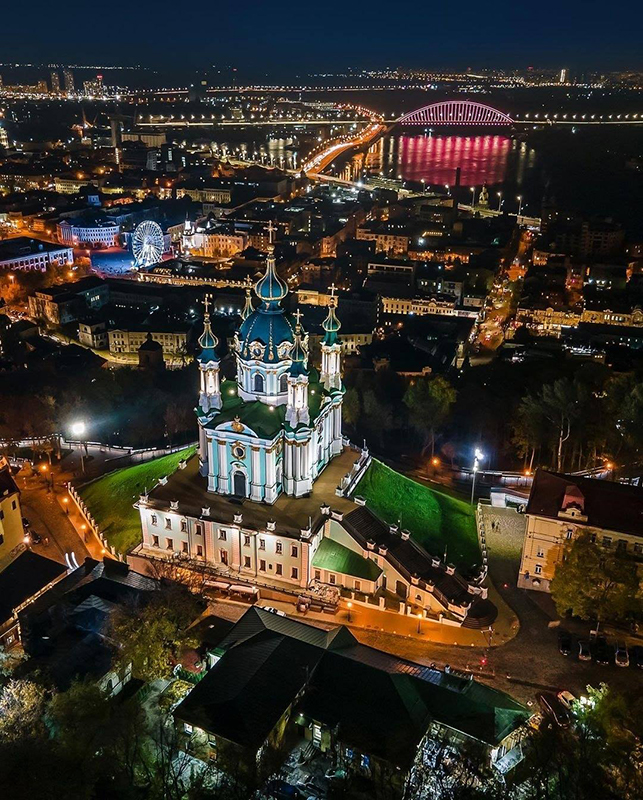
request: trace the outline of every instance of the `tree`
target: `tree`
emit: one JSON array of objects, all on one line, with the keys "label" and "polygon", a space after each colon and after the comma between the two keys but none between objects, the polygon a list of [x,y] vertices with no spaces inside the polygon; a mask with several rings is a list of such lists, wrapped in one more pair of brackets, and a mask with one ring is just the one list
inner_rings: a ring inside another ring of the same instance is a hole
[{"label": "tree", "polygon": [[353,388],[348,388],[345,393],[343,401],[342,410],[343,420],[349,425],[354,426],[360,418],[360,398],[357,389]]},{"label": "tree", "polygon": [[0,740],[14,740],[26,736],[35,738],[44,735],[44,725],[43,718],[46,700],[45,689],[37,683],[27,680],[10,679],[5,685],[0,696]]},{"label": "tree", "polygon": [[551,593],[560,614],[564,614],[569,610],[576,616],[603,621],[624,619],[629,613],[640,613],[642,609],[639,583],[636,564],[624,554],[605,549],[593,542],[589,531],[582,530],[577,537],[566,544],[563,563],[558,564],[551,586]]},{"label": "tree", "polygon": [[435,452],[435,433],[445,422],[456,399],[456,391],[444,377],[439,376],[424,378],[411,382],[403,398],[411,416],[411,425],[423,435],[423,454],[430,443],[432,458]]},{"label": "tree", "polygon": [[123,669],[131,663],[134,676],[146,681],[151,681],[169,674],[173,665],[177,663],[182,649],[197,644],[188,629],[202,611],[202,603],[184,587],[168,583],[161,589],[142,599],[138,599],[119,607],[111,617],[111,635],[116,644],[116,658]]}]

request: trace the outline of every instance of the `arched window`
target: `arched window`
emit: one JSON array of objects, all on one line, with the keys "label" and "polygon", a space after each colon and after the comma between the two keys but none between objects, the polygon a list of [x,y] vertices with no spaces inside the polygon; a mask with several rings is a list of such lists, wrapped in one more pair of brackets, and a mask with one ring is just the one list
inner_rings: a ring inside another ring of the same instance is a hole
[{"label": "arched window", "polygon": [[286,393],[288,390],[288,378],[287,373],[283,373],[280,377],[279,382],[279,393]]},{"label": "arched window", "polygon": [[257,393],[264,393],[264,378],[262,374],[256,373],[253,377],[253,391]]}]

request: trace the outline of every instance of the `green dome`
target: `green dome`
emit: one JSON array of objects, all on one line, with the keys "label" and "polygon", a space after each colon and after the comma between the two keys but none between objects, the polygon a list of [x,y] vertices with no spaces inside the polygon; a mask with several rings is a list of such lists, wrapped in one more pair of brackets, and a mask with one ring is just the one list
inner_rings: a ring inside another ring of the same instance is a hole
[{"label": "green dome", "polygon": [[[262,306],[256,310],[242,322],[238,334],[241,357],[245,359],[260,360],[270,364],[283,360],[284,357],[279,355],[280,346],[286,343],[293,345],[295,341],[294,327],[291,320],[280,307],[273,309]],[[262,355],[251,352],[251,346],[254,342],[258,342],[264,346]]]},{"label": "green dome", "polygon": [[201,351],[197,358],[200,363],[206,363],[219,360],[218,356],[215,349],[218,345],[218,340],[212,331],[210,321],[210,316],[207,312],[204,316],[204,330],[198,341]]},{"label": "green dome", "polygon": [[334,344],[337,340],[337,332],[341,329],[341,324],[338,319],[335,312],[335,306],[331,303],[327,316],[321,325],[326,333],[323,340],[325,344]]}]

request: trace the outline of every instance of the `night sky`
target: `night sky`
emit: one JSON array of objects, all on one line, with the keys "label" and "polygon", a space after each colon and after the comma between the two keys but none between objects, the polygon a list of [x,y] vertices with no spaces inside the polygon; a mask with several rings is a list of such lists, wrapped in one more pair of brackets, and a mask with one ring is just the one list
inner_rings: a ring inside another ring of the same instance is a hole
[{"label": "night sky", "polygon": [[235,65],[243,76],[295,77],[318,71],[341,71],[349,67],[362,68],[392,66],[437,68],[524,67],[531,64],[542,67],[606,70],[643,67],[643,49],[640,44],[643,15],[643,4],[630,0],[607,3],[594,0],[543,0],[535,3],[483,0],[416,0],[372,0],[368,2],[269,2],[220,0],[190,3],[142,0],[110,0],[106,2],[31,0],[27,3],[4,3],[0,17],[0,60],[89,64],[141,64],[152,67],[176,66],[177,74],[184,68]]}]

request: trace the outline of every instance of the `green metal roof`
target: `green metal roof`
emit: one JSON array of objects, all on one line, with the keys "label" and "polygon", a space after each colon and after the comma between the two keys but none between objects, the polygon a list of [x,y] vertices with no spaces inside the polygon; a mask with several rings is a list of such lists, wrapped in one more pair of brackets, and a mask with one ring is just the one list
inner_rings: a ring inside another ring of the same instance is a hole
[{"label": "green metal roof", "polygon": [[312,560],[312,567],[319,569],[323,569],[371,581],[377,581],[383,570],[372,560],[364,558],[357,553],[341,544],[324,536]]}]

